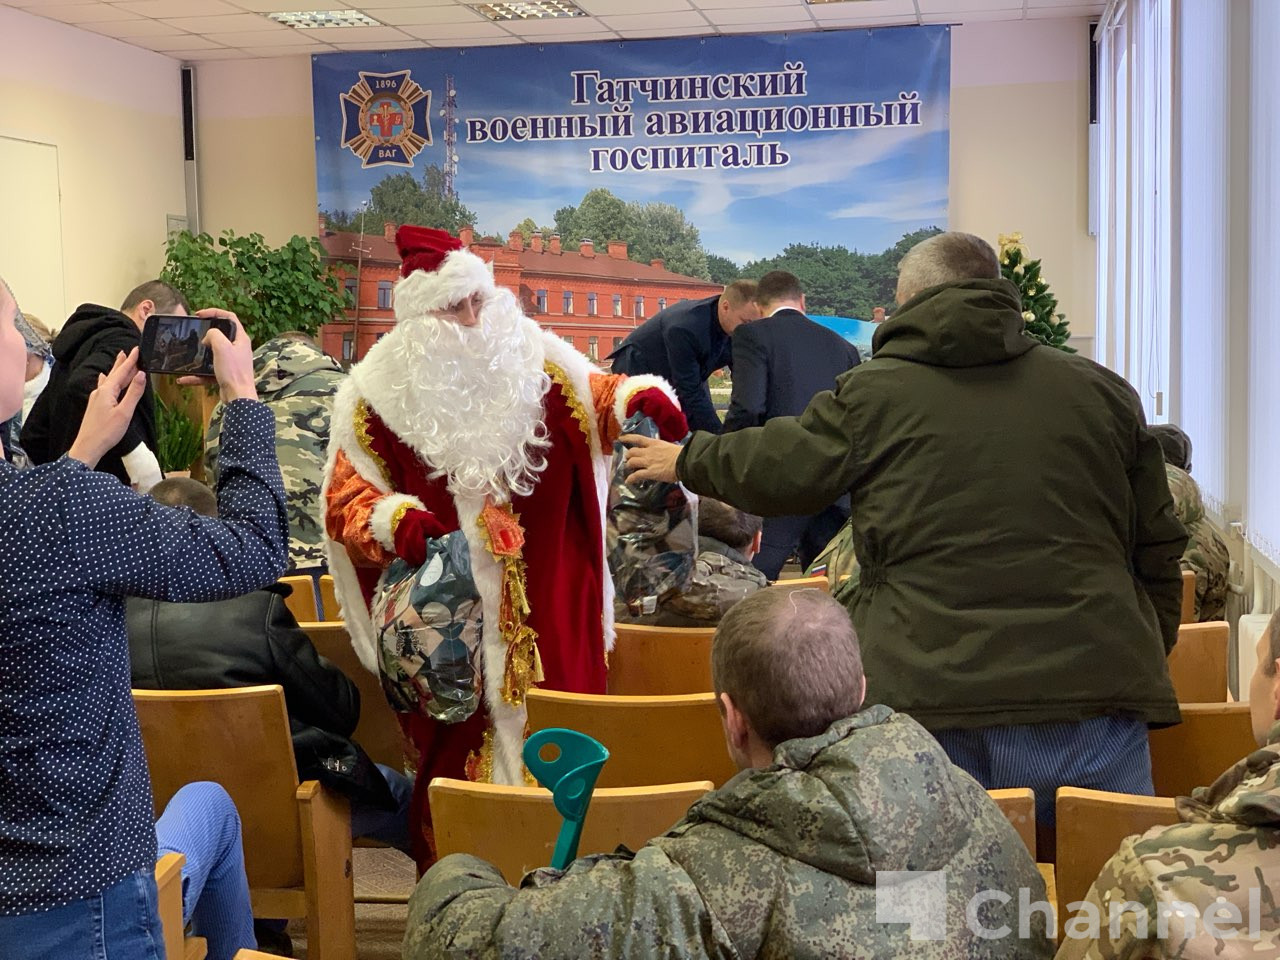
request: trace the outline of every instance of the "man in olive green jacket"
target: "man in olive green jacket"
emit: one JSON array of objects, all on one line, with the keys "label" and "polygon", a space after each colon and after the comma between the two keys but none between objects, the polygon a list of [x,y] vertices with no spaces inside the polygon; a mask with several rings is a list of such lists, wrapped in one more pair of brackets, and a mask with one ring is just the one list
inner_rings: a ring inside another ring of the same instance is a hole
[{"label": "man in olive green jacket", "polygon": [[875,332],[873,358],[840,378],[836,391],[819,393],[802,415],[719,437],[695,432],[684,448],[628,436],[628,456],[640,479],[679,479],[692,490],[761,515],[810,513],[850,492],[853,543],[862,572],[847,603],[866,655],[869,699],[909,713],[938,737],[953,759],[987,787],[1028,786],[1036,790],[1038,823],[1052,824],[1055,789],[1062,785],[1151,793],[1146,724],[1174,724],[1180,717],[1164,661],[1178,634],[1184,530],[1174,515],[1160,447],[1147,431],[1139,397],[1121,377],[1086,359],[1042,346],[1026,336],[1018,291],[1002,278],[991,246],[967,233],[934,235],[908,252],[899,267],[899,310]]},{"label": "man in olive green jacket", "polygon": [[1023,842],[983,789],[955,765],[918,723],[881,705],[859,712],[865,687],[856,636],[842,607],[819,590],[774,588],[743,599],[723,618],[713,643],[712,666],[730,752],[743,772],[694,804],[679,824],[635,853],[585,856],[563,872],[545,868],[527,875],[518,889],[509,886],[492,865],[461,853],[444,858],[428,871],[412,897],[404,953],[406,960],[441,958],[771,958],[795,960],[856,957],[918,960],[1047,958],[1052,954],[1042,880]]}]

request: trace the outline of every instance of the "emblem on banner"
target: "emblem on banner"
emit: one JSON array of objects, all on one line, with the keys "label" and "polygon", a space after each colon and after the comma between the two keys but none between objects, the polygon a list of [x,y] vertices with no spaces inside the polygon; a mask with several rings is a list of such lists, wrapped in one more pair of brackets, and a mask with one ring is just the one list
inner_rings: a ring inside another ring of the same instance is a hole
[{"label": "emblem on banner", "polygon": [[342,144],[360,158],[365,168],[383,165],[413,166],[413,157],[424,148],[432,144],[429,117],[431,94],[411,79],[409,69],[392,73],[359,72],[359,81],[339,97],[343,113]]}]

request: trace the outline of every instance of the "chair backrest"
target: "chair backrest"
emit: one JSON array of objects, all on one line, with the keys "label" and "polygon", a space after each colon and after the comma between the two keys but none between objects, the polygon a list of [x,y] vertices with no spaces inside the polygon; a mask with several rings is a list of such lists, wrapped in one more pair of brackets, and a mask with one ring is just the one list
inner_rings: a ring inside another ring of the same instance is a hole
[{"label": "chair backrest", "polygon": [[1180,617],[1180,623],[1185,624],[1196,622],[1195,606],[1196,574],[1191,571],[1182,571],[1182,587]]},{"label": "chair backrest", "polygon": [[1179,822],[1173,799],[1166,797],[1149,797],[1061,786],[1056,797],[1056,879],[1060,921],[1067,919],[1075,912],[1067,909],[1074,902],[1083,900],[1104,865],[1117,850],[1122,840],[1131,835],[1144,833],[1150,828]]},{"label": "chair backrest", "polygon": [[336,595],[335,581],[332,575],[326,574],[319,577],[319,588],[321,603],[321,613],[325,621],[343,621],[343,616]]},{"label": "chair backrest", "polygon": [[[510,883],[517,883],[527,871],[550,864],[562,818],[553,805],[550,792],[541,788],[504,786],[440,778],[432,779],[428,789],[434,836],[439,856],[460,852],[471,853],[496,865]],[[683,817],[690,805],[713,787],[709,781],[637,787],[595,789],[584,825],[577,855],[613,852],[620,843],[635,852],[651,838],[662,834]]]},{"label": "chair backrest", "polygon": [[1149,739],[1154,787],[1157,796],[1170,797],[1189,795],[1196,786],[1209,786],[1223,771],[1258,748],[1253,736],[1248,703],[1182,703],[1180,707],[1182,714],[1182,724],[1149,732]]},{"label": "chair backrest", "polygon": [[388,704],[378,675],[369,672],[361,663],[353,647],[344,623],[324,621],[300,623],[318,652],[342,671],[358,688],[360,695],[360,717],[352,739],[361,746],[372,759],[399,770],[404,768],[404,743],[402,731],[395,713]]},{"label": "chair backrest", "polygon": [[771,584],[771,588],[788,590],[800,588],[817,588],[829,594],[831,590],[831,586],[828,577],[824,575],[807,577],[787,578],[780,579]]},{"label": "chair backrest", "polygon": [[292,593],[285,599],[286,605],[297,621],[317,621],[319,617],[316,607],[314,582],[310,576],[303,575],[283,576],[279,582],[292,588]]},{"label": "chair backrest", "polygon": [[611,695],[630,696],[659,696],[710,692],[713,688],[711,680],[711,648],[715,627],[660,627],[617,624],[615,645],[609,656],[608,691]]},{"label": "chair backrest", "polygon": [[738,771],[728,754],[715,696],[711,693],[670,696],[600,696],[531,689],[526,700],[530,731],[560,726],[585,733],[604,744],[611,754],[597,781],[598,787],[621,787],[709,780],[719,787]]},{"label": "chair backrest", "polygon": [[1033,860],[1037,857],[1036,837],[1035,796],[1031,788],[988,789],[989,795],[1013,826],[1026,846]]},{"label": "chair backrest", "polygon": [[1215,703],[1226,702],[1228,694],[1228,669],[1229,625],[1224,620],[1211,622],[1183,624],[1179,629],[1178,640],[1168,657],[1168,670],[1179,703]]},{"label": "chair backrest", "polygon": [[213,690],[171,691],[133,690],[133,694],[151,779],[157,815],[181,786],[198,780],[220,783],[234,801],[242,822],[246,869],[251,888],[290,888],[304,884],[300,820],[295,797],[299,786],[282,688],[278,684]]}]

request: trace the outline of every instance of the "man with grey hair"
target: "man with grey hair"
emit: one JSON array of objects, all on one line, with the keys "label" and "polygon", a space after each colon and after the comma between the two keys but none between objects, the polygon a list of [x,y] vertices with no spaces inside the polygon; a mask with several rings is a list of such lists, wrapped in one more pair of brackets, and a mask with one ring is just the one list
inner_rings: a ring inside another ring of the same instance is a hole
[{"label": "man with grey hair", "polygon": [[684,448],[628,436],[630,461],[640,479],[680,480],[694,491],[762,515],[815,511],[850,492],[852,534],[862,575],[847,604],[865,649],[870,699],[909,713],[937,735],[953,759],[987,787],[1031,787],[1037,794],[1037,824],[1050,844],[1056,789],[1062,785],[1151,794],[1147,726],[1177,723],[1180,717],[1164,661],[1178,634],[1184,530],[1174,514],[1159,444],[1147,431],[1139,398],[1121,377],[1086,359],[1041,346],[1025,334],[1019,292],[1001,277],[995,251],[974,235],[945,232],[912,247],[900,264],[896,313],[875,332],[873,359],[853,369],[798,416],[718,437],[695,433]]},{"label": "man with grey hair", "polygon": [[[490,864],[465,854],[446,857],[428,871],[411,899],[404,958],[537,956],[544,959],[619,956],[786,957],[1037,958],[1052,955],[1045,910],[1029,910],[1025,926],[1017,918],[1018,890],[1042,901],[1044,885],[1023,842],[986,792],[913,720],[882,705],[861,709],[866,686],[857,638],[842,607],[820,590],[771,588],[740,601],[723,619],[713,641],[712,670],[729,752],[742,772],[695,803],[680,822],[637,852],[582,857],[564,871],[536,870],[513,889]],[[910,871],[935,872],[936,885],[902,875]],[[982,905],[980,921],[972,919],[973,904]],[[988,893],[1008,893],[1001,906]]]}]

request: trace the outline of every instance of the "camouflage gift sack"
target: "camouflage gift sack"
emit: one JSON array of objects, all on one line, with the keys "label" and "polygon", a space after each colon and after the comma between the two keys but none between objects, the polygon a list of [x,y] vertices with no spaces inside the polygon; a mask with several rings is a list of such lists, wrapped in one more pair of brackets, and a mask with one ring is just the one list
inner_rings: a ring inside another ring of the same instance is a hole
[{"label": "camouflage gift sack", "polygon": [[[686,588],[692,575],[697,543],[696,504],[680,484],[649,481],[628,482],[622,444],[615,442],[608,501],[607,526],[608,561],[615,587],[615,601],[619,618],[644,616],[654,613],[660,604]],[[623,426],[622,433],[658,437],[658,430],[651,419],[635,414]]]},{"label": "camouflage gift sack", "polygon": [[398,712],[415,712],[445,723],[458,723],[472,716],[479,703],[482,606],[472,574],[467,540],[459,530],[443,537],[427,539],[427,560],[419,569],[412,569],[398,557],[385,572],[373,599],[372,618],[379,635],[380,672],[383,689],[390,705]]}]

